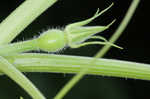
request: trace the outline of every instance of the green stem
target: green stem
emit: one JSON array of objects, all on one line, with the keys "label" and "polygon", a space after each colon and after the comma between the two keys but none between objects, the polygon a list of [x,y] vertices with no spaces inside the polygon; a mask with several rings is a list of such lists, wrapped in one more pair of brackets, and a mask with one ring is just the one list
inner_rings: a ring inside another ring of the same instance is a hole
[{"label": "green stem", "polygon": [[8,55],[18,53],[29,51],[36,50],[38,50],[36,43],[37,43],[36,40],[36,39],[32,40],[24,41],[21,42],[13,43],[0,46],[0,55],[4,56],[2,55]]},{"label": "green stem", "polygon": [[0,45],[9,43],[10,42],[22,31],[34,20],[42,13],[56,2],[58,0],[37,0],[39,1],[35,0],[24,0],[26,1],[22,3],[24,4],[22,4],[7,17],[0,25]]},{"label": "green stem", "polygon": [[[101,57],[110,49],[110,45],[108,45],[106,46],[96,54],[94,58],[90,63],[87,68],[84,68],[75,76],[62,88],[54,98],[55,99],[61,99],[66,95],[69,90],[71,90],[72,87],[78,82],[79,82],[79,81],[88,71],[90,67],[90,65],[94,65],[96,60],[97,60],[97,58]],[[127,10],[127,15],[126,13],[125,17],[121,23],[121,24],[118,28],[118,29],[114,34],[110,40],[110,42],[114,43],[119,37],[123,31],[126,27],[132,17],[132,16],[134,13],[139,3],[139,0],[133,0],[133,1],[130,6],[128,12]]]},{"label": "green stem", "polygon": [[[90,62],[91,60],[92,62],[93,58],[85,57],[74,56],[64,55],[60,55],[44,54],[27,53],[23,54],[17,54],[13,55],[5,56],[6,59],[18,69],[23,72],[42,72],[67,73],[76,73],[80,72],[83,68],[87,68],[88,66],[89,70],[88,69],[87,74],[98,75],[109,76],[118,77],[129,78],[145,80],[150,80],[150,65],[148,64],[139,63],[133,62],[124,61],[111,59],[98,59],[96,60],[94,65],[91,65]],[[3,74],[1,70],[0,72],[2,74]],[[89,66],[90,65],[92,66]]]},{"label": "green stem", "polygon": [[2,72],[8,76],[16,82],[30,94],[33,99],[45,99],[45,98],[40,92],[32,83],[33,82],[31,82],[18,70],[10,63],[7,61],[8,60],[0,56],[0,68],[1,72]]},{"label": "green stem", "polygon": [[[137,8],[140,1],[141,0],[133,0],[130,7],[129,8],[124,18],[120,24],[118,28],[114,34],[110,39],[109,42],[114,43],[115,43],[115,42],[121,35],[127,26],[131,19],[136,9]],[[103,57],[111,47],[110,45],[107,45],[103,47],[97,54],[98,57]]]}]

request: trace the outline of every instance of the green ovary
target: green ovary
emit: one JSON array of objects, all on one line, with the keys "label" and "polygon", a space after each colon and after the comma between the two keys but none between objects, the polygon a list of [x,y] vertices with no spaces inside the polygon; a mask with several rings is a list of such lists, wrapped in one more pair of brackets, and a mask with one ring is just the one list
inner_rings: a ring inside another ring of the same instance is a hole
[{"label": "green ovary", "polygon": [[43,50],[44,51],[51,52],[55,52],[59,50],[64,48],[66,45],[66,40],[64,34],[65,33],[61,31],[56,29],[52,29],[54,30],[49,30],[45,32],[39,37],[37,41],[39,49]]}]

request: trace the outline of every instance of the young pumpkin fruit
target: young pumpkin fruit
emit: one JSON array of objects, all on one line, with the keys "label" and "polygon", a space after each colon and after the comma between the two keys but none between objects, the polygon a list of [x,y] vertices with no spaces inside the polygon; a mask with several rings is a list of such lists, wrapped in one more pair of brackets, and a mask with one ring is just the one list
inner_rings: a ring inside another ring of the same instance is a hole
[{"label": "young pumpkin fruit", "polygon": [[40,49],[44,51],[51,52],[55,52],[65,47],[67,43],[67,40],[66,39],[63,31],[55,29],[51,29],[53,30],[49,30],[45,32],[38,38],[37,39],[37,44]]},{"label": "young pumpkin fruit", "polygon": [[[94,36],[94,35],[107,29],[115,22],[115,20],[111,22],[111,23],[106,26],[83,26],[89,23],[102,14],[108,10],[113,4],[112,3],[109,7],[100,12],[99,13],[99,8],[97,11],[94,16],[90,18],[83,21],[77,22],[68,25],[63,29],[65,30],[54,29],[50,29],[42,33],[38,38],[26,41],[20,42],[15,43],[2,46],[0,46],[0,55],[7,55],[7,54],[24,52],[34,50],[40,50],[38,49],[48,52],[56,52],[66,47],[67,46],[73,48],[78,48],[83,46],[96,44],[103,45],[110,45],[115,47],[118,48],[122,49],[122,48],[118,46],[107,41],[104,37],[100,36]],[[83,42],[87,40],[88,39],[97,39],[101,41],[99,41]]]},{"label": "young pumpkin fruit", "polygon": [[[100,36],[92,36],[95,34],[103,31],[109,28],[115,21],[115,20],[110,23],[109,25],[105,26],[83,26],[89,23],[96,18],[102,14],[110,8],[113,4],[104,10],[100,12],[99,13],[99,8],[97,11],[94,16],[90,18],[83,21],[77,22],[70,24],[65,27],[64,31],[53,29],[54,30],[49,30],[43,33],[39,38],[38,45],[39,43],[39,48],[42,50],[50,52],[54,52],[59,50],[63,48],[68,45],[68,46],[72,48],[76,48],[87,45],[92,44],[101,44],[105,45],[106,44],[110,44],[115,47],[120,48],[122,47],[120,47],[110,43],[104,38]],[[97,39],[105,41],[103,42],[99,41],[93,42],[87,42],[83,43],[83,42],[88,39]]]}]

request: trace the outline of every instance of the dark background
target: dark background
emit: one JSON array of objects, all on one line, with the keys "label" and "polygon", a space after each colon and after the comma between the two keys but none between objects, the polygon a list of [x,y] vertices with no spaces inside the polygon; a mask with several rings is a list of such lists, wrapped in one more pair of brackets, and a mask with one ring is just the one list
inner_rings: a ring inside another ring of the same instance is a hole
[{"label": "dark background", "polygon": [[[100,34],[108,39],[113,33],[116,29],[124,16],[132,0],[60,0],[40,16],[19,35],[13,42],[17,41],[28,40],[36,35],[38,36],[40,31],[50,28],[56,28],[63,27],[67,24],[85,19],[91,17],[96,12],[97,8],[104,9],[109,6],[113,1],[115,4],[111,9],[88,25],[106,25],[114,19],[118,19],[109,29]],[[150,98],[149,89],[150,91],[150,81],[139,80],[122,78],[111,77],[97,76],[92,76],[88,75],[83,78],[65,97],[65,99],[146,99]],[[130,23],[120,38],[115,44],[122,46],[125,50],[120,50],[113,47],[105,56],[105,58],[118,59],[146,63],[150,63],[149,44],[150,39],[149,38],[149,23],[148,25],[149,18],[148,16],[150,7],[149,6],[149,0],[141,0],[141,1]],[[41,91],[47,98],[52,99],[65,83],[69,81],[73,75],[69,74],[55,73],[24,73]],[[25,92],[15,83],[6,76],[0,76],[0,99],[19,99],[19,96],[23,96],[26,99],[30,99],[26,92]],[[92,45],[76,49],[67,49],[63,51],[57,54],[64,54],[80,56],[88,56],[92,57],[102,46]],[[4,20],[15,8],[21,4],[25,0],[1,0],[0,13],[0,21]]]}]

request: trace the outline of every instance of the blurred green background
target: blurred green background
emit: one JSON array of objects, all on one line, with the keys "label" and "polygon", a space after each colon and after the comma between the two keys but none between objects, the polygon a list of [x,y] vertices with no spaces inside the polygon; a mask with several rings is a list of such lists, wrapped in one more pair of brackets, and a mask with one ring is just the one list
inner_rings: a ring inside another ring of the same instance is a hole
[{"label": "blurred green background", "polygon": [[[113,1],[115,4],[111,9],[88,25],[106,25],[112,21],[113,19],[117,19],[116,23],[109,29],[100,34],[108,39],[114,32],[121,21],[130,4],[132,0],[60,0],[40,16],[21,33],[13,42],[27,40],[39,35],[43,30],[54,28],[61,28],[68,24],[85,19],[89,18],[96,12],[97,8],[104,9],[109,6]],[[137,80],[133,79],[120,78],[90,75],[86,75],[65,97],[64,99],[146,99],[150,98],[149,89],[150,91],[150,81]],[[116,43],[124,48],[124,50],[120,50],[113,47],[105,56],[105,58],[116,59],[131,61],[146,63],[150,64],[149,43],[150,40],[148,31],[149,29],[148,21],[149,17],[148,16],[148,12],[150,8],[149,5],[148,0],[142,0],[132,20],[123,34],[120,38]],[[61,88],[67,82],[72,78],[73,74],[53,73],[24,73],[41,91],[48,99],[52,99]],[[0,99],[19,99],[20,96],[22,96],[26,99],[30,99],[27,93],[23,90],[15,83],[6,76],[2,75],[4,76],[0,76]],[[82,56],[87,56],[91,57],[102,47],[97,45],[93,45],[75,49],[67,48],[61,52],[55,53],[60,55],[65,54],[69,55]],[[0,21],[4,20],[15,8],[21,4],[25,0],[1,0],[0,13]]]}]

